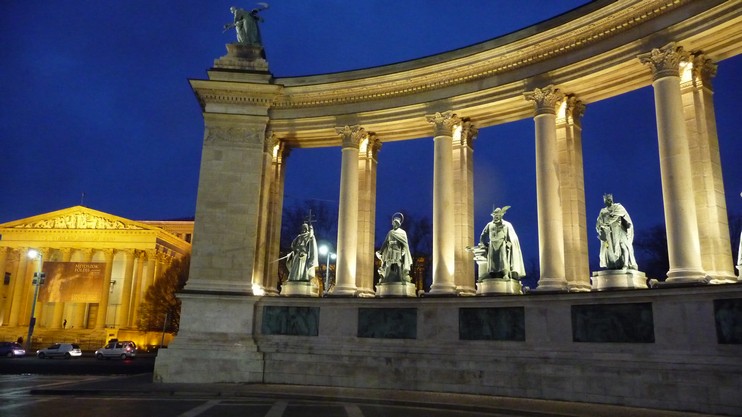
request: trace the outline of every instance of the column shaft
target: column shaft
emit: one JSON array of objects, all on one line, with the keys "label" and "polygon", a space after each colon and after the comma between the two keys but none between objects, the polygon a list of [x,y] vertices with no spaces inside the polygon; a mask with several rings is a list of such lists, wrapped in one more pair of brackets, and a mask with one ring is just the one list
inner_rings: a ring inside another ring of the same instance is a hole
[{"label": "column shaft", "polygon": [[285,174],[285,164],[290,152],[283,142],[279,142],[272,154],[271,173],[271,184],[269,192],[270,199],[269,204],[268,240],[267,245],[268,249],[266,253],[266,267],[267,281],[264,289],[268,295],[278,295],[279,263],[274,261],[280,257],[280,243],[284,194]]},{"label": "column shaft", "polygon": [[374,285],[374,247],[376,200],[376,192],[377,156],[382,144],[373,133],[369,133],[368,138],[361,142],[359,153],[359,204],[357,225],[358,235],[358,245],[356,275],[356,279],[358,290],[358,295],[362,297],[371,297],[375,296]]},{"label": "column shaft", "polygon": [[112,274],[114,255],[114,249],[105,249],[104,251],[106,263],[103,284],[101,290],[95,327],[97,329],[104,329],[106,326],[106,322]]},{"label": "column shaft", "polygon": [[27,248],[18,248],[19,258],[18,267],[16,271],[15,276],[11,275],[12,293],[12,300],[10,306],[10,312],[8,321],[8,325],[12,327],[19,325],[19,320],[22,308],[23,290],[26,278],[26,274],[28,263]]},{"label": "column shaft", "polygon": [[132,286],[134,276],[134,265],[135,255],[134,250],[126,250],[125,253],[126,259],[125,263],[124,278],[122,289],[120,304],[116,314],[116,324],[121,328],[128,328],[130,325],[128,318],[129,318],[129,311],[131,302]]},{"label": "column shaft", "polygon": [[470,253],[465,250],[474,243],[474,189],[473,143],[478,131],[469,120],[465,120],[456,128],[453,140],[453,163],[455,235],[455,277],[454,277],[457,295],[476,295],[475,283],[474,264]]}]

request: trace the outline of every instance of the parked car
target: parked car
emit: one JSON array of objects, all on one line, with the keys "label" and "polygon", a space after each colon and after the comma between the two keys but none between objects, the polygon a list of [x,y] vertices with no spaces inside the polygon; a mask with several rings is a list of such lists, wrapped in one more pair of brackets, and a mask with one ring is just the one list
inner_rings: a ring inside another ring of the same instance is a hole
[{"label": "parked car", "polygon": [[52,345],[48,347],[37,351],[37,357],[41,359],[48,358],[61,357],[67,359],[74,357],[81,357],[82,353],[80,348],[78,344],[70,343],[58,343]]},{"label": "parked car", "polygon": [[11,358],[13,357],[24,356],[26,353],[25,349],[19,344],[15,342],[0,342],[0,356]]},{"label": "parked car", "polygon": [[113,339],[103,347],[95,351],[95,357],[98,359],[102,359],[119,358],[123,360],[128,358],[132,359],[136,357],[137,349],[135,342],[131,341],[118,341],[117,339]]}]

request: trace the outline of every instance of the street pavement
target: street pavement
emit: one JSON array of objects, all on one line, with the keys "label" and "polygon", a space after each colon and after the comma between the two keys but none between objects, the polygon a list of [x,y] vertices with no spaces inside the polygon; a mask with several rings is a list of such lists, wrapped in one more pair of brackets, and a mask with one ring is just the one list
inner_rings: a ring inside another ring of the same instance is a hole
[{"label": "street pavement", "polygon": [[58,417],[62,416],[89,417],[107,415],[129,415],[141,417],[217,417],[404,417],[628,417],[700,417],[704,414],[685,413],[591,404],[509,398],[475,395],[372,389],[360,389],[259,384],[165,384],[152,382],[152,372],[132,375],[0,375],[0,417]]}]

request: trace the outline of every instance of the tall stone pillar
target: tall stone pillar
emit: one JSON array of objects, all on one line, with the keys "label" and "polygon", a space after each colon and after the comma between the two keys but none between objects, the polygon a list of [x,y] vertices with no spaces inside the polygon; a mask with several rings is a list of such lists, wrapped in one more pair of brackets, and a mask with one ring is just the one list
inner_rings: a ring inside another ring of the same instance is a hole
[{"label": "tall stone pillar", "polygon": [[638,56],[641,62],[648,65],[652,69],[659,146],[664,208],[668,246],[670,270],[667,275],[667,282],[680,283],[706,282],[707,278],[702,266],[694,190],[688,136],[685,123],[680,85],[680,62],[688,60],[689,56],[682,48],[670,43],[664,47]]},{"label": "tall stone pillar", "polygon": [[131,304],[131,310],[129,316],[129,323],[133,326],[137,326],[137,322],[140,302],[143,295],[144,277],[144,268],[146,255],[146,251],[137,250],[135,255],[136,257],[136,265],[133,283],[133,288]]},{"label": "tall stone pillar", "polygon": [[474,244],[474,187],[473,144],[478,132],[471,121],[467,119],[462,119],[461,123],[455,127],[453,138],[453,174],[455,233],[455,259],[454,263],[456,292],[460,295],[476,295],[474,265],[471,254],[465,248]]},{"label": "tall stone pillar", "polygon": [[125,255],[125,265],[123,277],[122,290],[119,308],[117,310],[115,323],[121,328],[126,328],[130,327],[129,318],[130,305],[131,303],[132,285],[134,277],[134,269],[135,251],[132,249],[128,249],[123,251]]},{"label": "tall stone pillar", "polygon": [[[52,318],[52,322],[49,328],[56,329],[62,328],[64,320],[67,319],[64,317],[65,303],[60,301],[59,301],[54,303]],[[61,254],[61,262],[70,262],[72,253],[72,248],[61,248],[59,250]]]},{"label": "tall stone pillar", "polygon": [[283,191],[285,179],[285,169],[284,160],[288,155],[288,148],[275,134],[271,133],[266,136],[263,158],[264,171],[262,185],[264,191],[261,195],[261,213],[259,217],[259,236],[263,241],[258,246],[258,252],[256,256],[256,270],[254,274],[265,295],[275,296],[279,295],[278,286],[278,270],[279,264],[275,261],[279,258],[280,248],[280,237],[283,202]]},{"label": "tall stone pillar", "polygon": [[426,116],[428,122],[434,124],[434,173],[433,196],[433,271],[432,284],[428,295],[456,295],[455,274],[455,235],[453,161],[453,127],[461,122],[459,117],[448,111],[443,113],[438,112],[432,115]]},{"label": "tall stone pillar", "polygon": [[560,190],[560,181],[559,162],[556,129],[556,109],[562,103],[564,96],[562,92],[554,86],[550,85],[542,89],[537,88],[533,91],[525,93],[525,98],[535,102],[536,111],[535,122],[537,197],[539,241],[540,273],[538,291],[567,291],[568,287],[565,274],[563,219]]},{"label": "tall stone pillar", "polygon": [[374,247],[376,203],[376,181],[378,158],[378,153],[381,147],[381,142],[374,133],[369,132],[367,138],[361,141],[359,149],[359,203],[357,224],[358,236],[358,245],[356,275],[356,280],[359,297],[371,297],[375,296],[374,285]]},{"label": "tall stone pillar", "polygon": [[19,325],[23,304],[22,302],[24,285],[26,281],[27,270],[29,262],[28,255],[28,248],[18,248],[19,258],[18,267],[15,274],[11,275],[12,291],[12,300],[10,306],[10,312],[8,321],[8,325],[12,327]]},{"label": "tall stone pillar", "polygon": [[105,329],[110,292],[114,254],[114,249],[104,249],[103,251],[105,258],[105,270],[103,284],[101,289],[100,300],[98,306],[98,312],[96,318],[95,329]]},{"label": "tall stone pillar", "polygon": [[368,136],[362,127],[355,125],[335,129],[342,139],[342,154],[338,222],[338,227],[336,275],[336,283],[331,295],[336,296],[355,296],[357,291],[356,277],[358,241],[357,239],[358,225],[359,191],[359,178],[358,171],[360,142]]},{"label": "tall stone pillar", "polygon": [[717,65],[701,53],[696,53],[691,56],[691,65],[686,65],[681,74],[681,93],[685,122],[688,134],[693,182],[695,197],[700,244],[702,268],[711,278],[711,283],[729,283],[738,281],[734,272],[729,228],[716,123],[711,80],[716,73]]},{"label": "tall stone pillar", "polygon": [[[155,281],[158,252],[156,249],[149,249],[145,251],[146,255],[147,255],[146,272],[143,278],[143,284],[141,288],[142,296],[144,296],[149,288]],[[189,278],[190,281],[190,275]]]},{"label": "tall stone pillar", "polygon": [[[3,290],[0,290],[0,326],[7,320],[8,316],[5,312],[7,305],[11,304],[12,297],[12,293],[8,287],[8,292],[3,298]],[[0,247],[0,278],[4,280],[5,275],[7,266],[7,260],[8,252],[12,249],[5,247]],[[5,301],[2,301],[4,297]]]},{"label": "tall stone pillar", "polygon": [[560,196],[562,204],[564,243],[565,276],[568,284],[569,291],[578,292],[591,290],[588,251],[583,161],[581,120],[585,110],[585,106],[575,95],[567,95],[566,99],[559,109],[556,120],[556,131],[560,178]]}]

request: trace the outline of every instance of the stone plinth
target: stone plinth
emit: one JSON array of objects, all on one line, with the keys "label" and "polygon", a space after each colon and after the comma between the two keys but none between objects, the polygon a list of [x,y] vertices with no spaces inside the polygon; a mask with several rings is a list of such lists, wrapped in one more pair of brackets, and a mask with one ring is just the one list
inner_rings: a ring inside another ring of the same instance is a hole
[{"label": "stone plinth", "polygon": [[647,288],[647,279],[645,273],[634,270],[607,270],[603,271],[594,272],[592,276],[592,290],[599,291],[615,289],[632,289]]},{"label": "stone plinth", "polygon": [[294,296],[315,297],[319,297],[319,292],[317,287],[312,285],[311,282],[305,281],[286,281],[282,286],[280,294],[282,296]]},{"label": "stone plinth", "polygon": [[408,282],[391,282],[389,283],[381,283],[377,284],[376,289],[376,293],[377,297],[417,297],[415,284]]},{"label": "stone plinth", "polygon": [[268,72],[268,64],[265,58],[264,48],[260,45],[247,45],[234,43],[232,44],[226,44],[227,54],[214,61],[214,68],[221,68]]},{"label": "stone plinth", "polygon": [[522,294],[522,289],[521,285],[518,280],[499,278],[486,278],[481,280],[477,284],[477,295],[504,294]]}]

